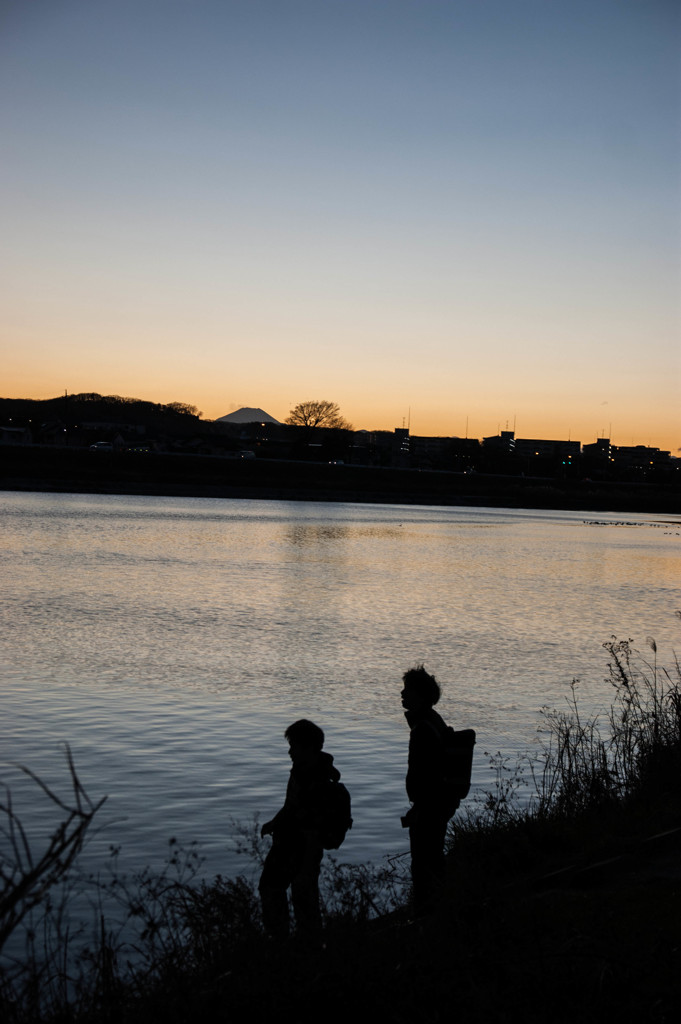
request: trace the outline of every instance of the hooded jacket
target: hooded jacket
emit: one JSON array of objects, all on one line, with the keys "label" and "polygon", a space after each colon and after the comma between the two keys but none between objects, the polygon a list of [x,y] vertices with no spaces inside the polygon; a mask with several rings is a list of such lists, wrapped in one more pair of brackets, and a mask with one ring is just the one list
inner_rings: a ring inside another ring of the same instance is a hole
[{"label": "hooded jacket", "polygon": [[334,767],[332,755],[320,750],[309,764],[294,764],[290,773],[284,805],[272,821],[274,837],[300,831],[319,830],[323,822],[327,796],[327,783],[340,781],[340,772]]}]

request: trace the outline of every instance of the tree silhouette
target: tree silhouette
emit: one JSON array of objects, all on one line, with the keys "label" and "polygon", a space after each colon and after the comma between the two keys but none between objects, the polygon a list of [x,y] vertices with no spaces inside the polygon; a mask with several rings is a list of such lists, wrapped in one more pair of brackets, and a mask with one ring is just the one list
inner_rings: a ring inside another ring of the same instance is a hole
[{"label": "tree silhouette", "polygon": [[69,802],[63,801],[34,772],[22,765],[15,766],[36,784],[62,813],[62,819],[50,836],[46,837],[43,852],[35,851],[30,844],[28,836],[13,806],[10,789],[3,783],[4,797],[0,797],[0,829],[4,842],[3,856],[0,860],[0,949],[20,922],[35,908],[45,902],[50,889],[66,877],[83,844],[88,829],[95,815],[105,801],[106,797],[93,804],[77,776],[70,748],[66,744],[66,756],[70,774],[73,794]]},{"label": "tree silhouette", "polygon": [[351,430],[352,426],[341,414],[337,403],[323,400],[301,402],[291,410],[286,420],[286,424],[304,427],[310,434],[316,427],[338,429]]},{"label": "tree silhouette", "polygon": [[174,413],[196,417],[201,417],[202,413],[197,406],[178,401],[174,401],[166,405],[165,408]]}]

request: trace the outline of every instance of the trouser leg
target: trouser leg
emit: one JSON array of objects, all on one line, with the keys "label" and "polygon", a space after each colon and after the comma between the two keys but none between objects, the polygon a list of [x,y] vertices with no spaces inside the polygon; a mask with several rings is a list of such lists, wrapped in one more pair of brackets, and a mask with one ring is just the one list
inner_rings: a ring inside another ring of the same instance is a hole
[{"label": "trouser leg", "polygon": [[323,850],[316,833],[305,833],[301,857],[291,884],[292,899],[297,926],[302,931],[309,933],[319,931],[321,927],[321,917],[319,899],[319,886],[318,882]]},{"label": "trouser leg", "polygon": [[438,891],[443,885],[445,874],[444,844],[448,819],[441,815],[429,815],[421,813],[409,830],[410,836],[411,862],[414,903],[420,910],[434,909],[434,902]]},{"label": "trouser leg", "polygon": [[290,923],[287,890],[290,883],[290,859],[283,844],[279,844],[275,841],[266,858],[259,883],[263,923],[267,933],[273,937],[284,938],[289,934]]},{"label": "trouser leg", "polygon": [[274,838],[272,847],[267,855],[259,883],[263,921],[266,931],[274,937],[286,937],[289,933],[289,912],[287,889],[291,887],[293,905],[298,928],[303,931],[317,931],[321,926],[318,880],[323,850],[316,832],[303,832]]}]

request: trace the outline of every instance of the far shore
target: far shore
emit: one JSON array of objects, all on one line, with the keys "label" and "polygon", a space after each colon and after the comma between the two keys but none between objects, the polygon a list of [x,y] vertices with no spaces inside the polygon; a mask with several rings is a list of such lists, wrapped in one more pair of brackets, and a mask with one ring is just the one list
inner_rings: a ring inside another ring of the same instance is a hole
[{"label": "far shore", "polygon": [[86,449],[46,446],[1,446],[0,451],[0,489],[25,491],[300,501],[546,509],[624,513],[681,514],[681,488],[672,485],[664,486],[638,483],[508,476],[261,459],[239,460],[209,456],[156,453],[128,454],[92,452]]}]

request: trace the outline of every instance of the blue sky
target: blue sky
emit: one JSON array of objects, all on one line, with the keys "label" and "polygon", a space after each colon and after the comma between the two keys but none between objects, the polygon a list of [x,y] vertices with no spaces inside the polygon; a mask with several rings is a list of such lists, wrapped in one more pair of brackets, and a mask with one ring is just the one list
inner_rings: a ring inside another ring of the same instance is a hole
[{"label": "blue sky", "polygon": [[329,397],[357,427],[394,427],[410,414],[414,433],[491,433],[516,418],[518,435],[592,439],[604,430],[618,442],[681,446],[679,299],[679,65],[681,5],[660,0],[488,0],[315,0],[8,1],[0,13],[0,123],[2,134],[3,303],[0,312],[5,395],[42,397],[87,390],[196,404],[211,418],[243,405],[261,406],[280,419],[299,400]]}]

